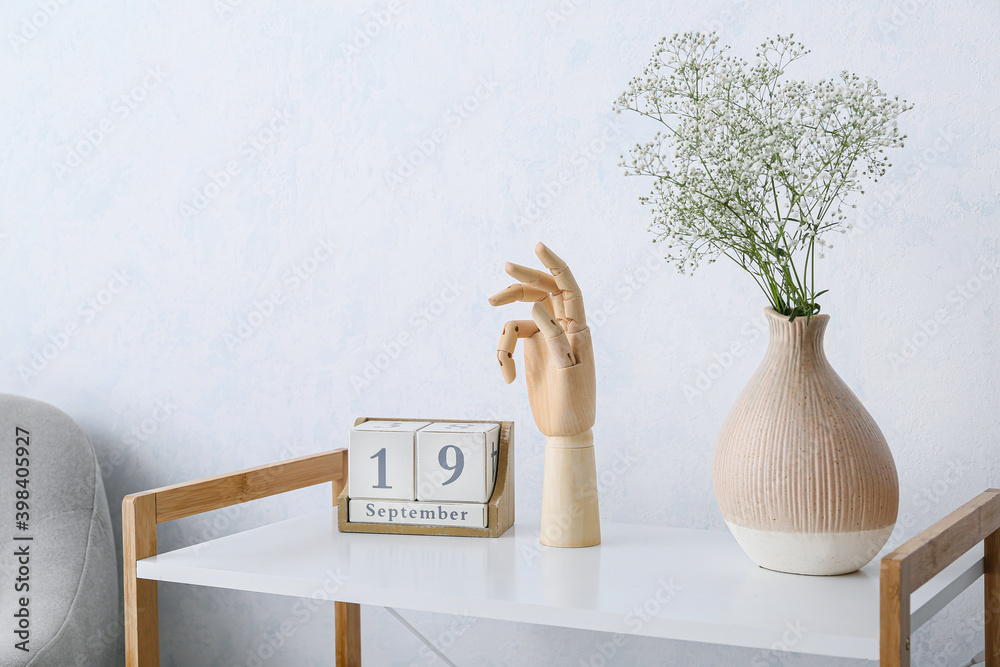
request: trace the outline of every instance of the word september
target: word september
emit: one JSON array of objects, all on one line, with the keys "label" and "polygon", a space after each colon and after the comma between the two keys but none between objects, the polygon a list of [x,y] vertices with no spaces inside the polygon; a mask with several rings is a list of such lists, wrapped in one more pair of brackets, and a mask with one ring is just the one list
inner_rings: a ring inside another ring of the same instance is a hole
[{"label": "word september", "polygon": [[396,501],[351,499],[349,505],[349,517],[353,521],[415,525],[456,526],[482,528],[486,527],[486,506],[478,503],[425,503],[409,501]]}]

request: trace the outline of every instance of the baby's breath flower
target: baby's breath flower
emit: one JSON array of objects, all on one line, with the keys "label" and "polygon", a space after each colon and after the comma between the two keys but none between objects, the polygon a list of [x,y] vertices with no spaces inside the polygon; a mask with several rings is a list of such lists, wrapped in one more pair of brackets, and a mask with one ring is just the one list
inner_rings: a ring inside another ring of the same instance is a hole
[{"label": "baby's breath flower", "polygon": [[667,256],[683,274],[695,271],[703,258],[708,264],[724,254],[752,275],[775,309],[792,317],[819,312],[813,277],[817,247],[829,248],[822,235],[851,228],[843,213],[846,196],[861,191],[861,177],[878,179],[889,166],[884,149],[904,145],[896,125],[898,116],[913,106],[880,90],[876,81],[843,71],[837,78],[810,83],[783,78],[786,67],[809,52],[789,35],[763,41],[752,64],[728,54],[728,47],[718,47],[718,35],[689,32],[660,40],[643,74],[633,79],[614,104],[615,111],[629,110],[652,119],[666,128],[648,142],[636,145],[622,163],[626,174],[654,177],[652,194],[639,199],[654,210],[651,229],[667,249]]}]

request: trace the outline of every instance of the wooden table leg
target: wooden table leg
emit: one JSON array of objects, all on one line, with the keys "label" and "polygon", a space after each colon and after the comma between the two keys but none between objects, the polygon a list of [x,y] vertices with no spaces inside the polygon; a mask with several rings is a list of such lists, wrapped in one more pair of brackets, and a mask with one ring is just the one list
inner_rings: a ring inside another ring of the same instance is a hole
[{"label": "wooden table leg", "polygon": [[881,620],[880,639],[880,667],[911,667],[909,646],[910,624],[910,593],[903,578],[902,563],[887,557],[882,560],[880,570],[880,616]]},{"label": "wooden table leg", "polygon": [[351,603],[335,602],[336,641],[336,667],[361,667],[360,611],[360,605]]},{"label": "wooden table leg", "polygon": [[158,614],[157,581],[137,579],[136,564],[138,560],[156,555],[156,518],[155,495],[141,495],[126,498],[123,504],[124,599],[124,613],[126,652],[126,663],[128,667],[159,667]]},{"label": "wooden table leg", "polygon": [[985,661],[986,667],[1000,667],[1000,531],[995,531],[985,539],[985,619],[986,653]]},{"label": "wooden table leg", "polygon": [[[361,667],[360,608],[359,604],[335,602],[336,661],[337,667]],[[332,490],[332,502],[335,508],[338,504],[338,498],[348,478],[348,465],[347,450],[343,450],[342,459],[342,478],[333,481]]]}]

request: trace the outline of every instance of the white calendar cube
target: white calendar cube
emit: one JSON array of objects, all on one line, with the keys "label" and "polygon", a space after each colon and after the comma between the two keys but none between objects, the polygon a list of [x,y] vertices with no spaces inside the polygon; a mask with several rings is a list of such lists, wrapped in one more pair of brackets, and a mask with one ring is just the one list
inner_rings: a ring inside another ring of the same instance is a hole
[{"label": "white calendar cube", "polygon": [[428,425],[417,432],[417,499],[421,501],[451,501],[484,503],[489,501],[495,484],[499,451],[499,425],[487,423],[448,423],[442,422]]},{"label": "white calendar cube", "polygon": [[350,494],[352,498],[415,500],[415,434],[422,428],[428,426],[430,422],[394,421],[367,421],[350,430],[348,458]]}]

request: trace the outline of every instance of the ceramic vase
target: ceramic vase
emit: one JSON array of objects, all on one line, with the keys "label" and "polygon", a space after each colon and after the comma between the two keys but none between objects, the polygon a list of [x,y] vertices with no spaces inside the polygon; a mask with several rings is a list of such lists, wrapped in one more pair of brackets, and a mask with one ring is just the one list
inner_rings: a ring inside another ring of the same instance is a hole
[{"label": "ceramic vase", "polygon": [[770,341],[765,357],[725,420],[717,444],[713,467],[714,488],[720,509],[734,537],[750,558],[762,568],[798,574],[833,575],[851,573],[869,563],[884,546],[894,528],[898,507],[898,480],[893,458],[883,435],[873,418],[828,362],[822,343],[830,315],[797,318],[793,321],[769,308],[765,312],[770,328]]}]

